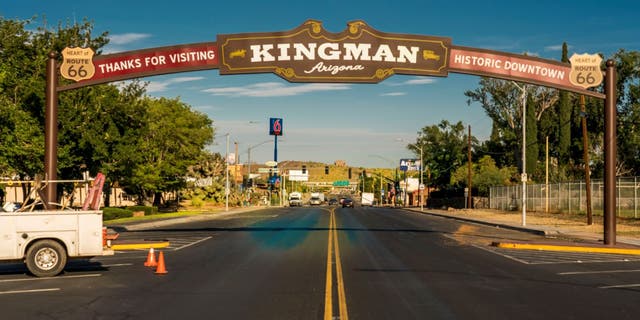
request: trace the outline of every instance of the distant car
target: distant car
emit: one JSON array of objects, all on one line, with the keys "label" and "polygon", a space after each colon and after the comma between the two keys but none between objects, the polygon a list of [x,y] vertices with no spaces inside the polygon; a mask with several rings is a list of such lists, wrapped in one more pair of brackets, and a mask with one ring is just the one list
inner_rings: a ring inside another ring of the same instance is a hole
[{"label": "distant car", "polygon": [[335,198],[331,198],[328,202],[329,205],[337,205],[339,204],[337,199]]},{"label": "distant car", "polygon": [[354,203],[352,199],[348,198],[345,198],[342,202],[342,206],[343,208],[348,207],[354,208]]}]

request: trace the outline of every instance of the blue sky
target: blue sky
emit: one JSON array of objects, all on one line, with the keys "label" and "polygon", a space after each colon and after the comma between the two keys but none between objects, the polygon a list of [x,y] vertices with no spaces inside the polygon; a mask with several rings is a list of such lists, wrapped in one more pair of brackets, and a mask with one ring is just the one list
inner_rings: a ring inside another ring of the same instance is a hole
[{"label": "blue sky", "polygon": [[[83,1],[8,0],[0,8],[0,15],[7,19],[23,19],[38,16],[36,25],[41,26],[45,17],[49,26],[86,19],[93,22],[96,32],[108,31],[112,40],[105,53],[200,42],[215,41],[217,34],[292,30],[308,19],[320,20],[329,32],[342,32],[348,21],[361,19],[378,31],[451,37],[454,45],[482,48],[559,60],[561,44],[567,41],[571,53],[604,53],[607,57],[619,49],[640,50],[640,26],[637,22],[640,6],[637,1],[483,1],[252,1]],[[349,165],[367,167],[396,167],[400,158],[412,157],[405,144],[415,141],[418,131],[443,119],[471,126],[473,135],[482,140],[490,134],[491,122],[478,104],[468,105],[463,92],[477,88],[479,77],[452,73],[447,78],[402,76],[396,75],[378,84],[291,84],[272,74],[220,76],[217,69],[145,78],[151,96],[178,97],[212,119],[218,135],[210,150],[224,154],[226,147],[224,133],[230,133],[231,153],[238,142],[241,163],[247,161],[247,148],[273,139],[268,133],[268,118],[275,117],[284,118],[284,135],[278,142],[278,160],[302,160],[332,163],[336,160],[346,160]],[[273,160],[273,143],[266,143],[251,150],[252,162]]]}]

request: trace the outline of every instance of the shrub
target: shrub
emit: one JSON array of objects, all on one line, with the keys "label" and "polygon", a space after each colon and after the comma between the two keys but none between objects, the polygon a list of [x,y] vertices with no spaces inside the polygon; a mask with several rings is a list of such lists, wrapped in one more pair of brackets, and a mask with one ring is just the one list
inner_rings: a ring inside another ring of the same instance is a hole
[{"label": "shrub", "polygon": [[107,207],[103,208],[103,221],[114,220],[116,219],[132,217],[133,215],[133,211],[127,209],[112,207]]},{"label": "shrub", "polygon": [[145,216],[150,215],[156,214],[158,213],[158,209],[157,207],[149,206],[131,206],[126,208],[126,209],[131,211],[133,212],[140,211],[144,211],[145,215]]},{"label": "shrub", "polygon": [[191,205],[198,208],[202,207],[204,204],[204,200],[199,197],[193,197],[191,200]]}]

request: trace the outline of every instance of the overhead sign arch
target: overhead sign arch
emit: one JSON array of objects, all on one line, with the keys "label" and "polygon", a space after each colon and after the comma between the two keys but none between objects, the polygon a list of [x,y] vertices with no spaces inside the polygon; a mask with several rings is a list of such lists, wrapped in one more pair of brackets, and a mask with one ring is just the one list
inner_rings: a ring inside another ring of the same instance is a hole
[{"label": "overhead sign arch", "polygon": [[[62,61],[59,65],[55,53],[50,54],[47,66],[47,102],[45,128],[45,170],[49,180],[55,180],[57,161],[56,147],[57,139],[57,92],[98,84],[155,75],[201,70],[219,69],[220,75],[260,73],[273,73],[290,82],[378,83],[395,74],[445,77],[451,72],[510,80],[560,89],[605,100],[605,243],[615,243],[615,190],[616,112],[615,69],[613,61],[607,61],[604,77],[600,66],[601,60],[597,55],[573,55],[571,64],[529,56],[454,45],[450,38],[407,34],[387,33],[376,30],[361,20],[348,22],[345,30],[339,33],[331,33],[325,30],[319,20],[307,20],[297,28],[287,31],[217,35],[217,41],[154,48],[95,56],[92,50],[87,48],[64,48]],[[47,189],[47,201],[55,201],[55,187]],[[73,82],[58,86],[58,73]],[[588,89],[599,85],[605,79],[604,93]]]}]

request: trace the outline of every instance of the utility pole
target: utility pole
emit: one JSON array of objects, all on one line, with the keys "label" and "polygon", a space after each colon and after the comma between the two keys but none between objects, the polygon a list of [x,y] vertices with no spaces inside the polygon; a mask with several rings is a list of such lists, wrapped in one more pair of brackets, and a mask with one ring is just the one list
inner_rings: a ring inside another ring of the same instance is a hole
[{"label": "utility pole", "polygon": [[587,212],[587,225],[593,225],[593,220],[591,204],[591,195],[590,172],[589,155],[587,130],[586,115],[585,99],[584,95],[580,95],[581,121],[582,126],[583,144],[583,155],[585,170],[586,198]]},{"label": "utility pole", "polygon": [[549,213],[549,138],[550,137],[546,136],[546,149],[545,164],[546,168],[545,175],[545,213]]},{"label": "utility pole", "polygon": [[423,195],[423,191],[424,187],[423,182],[423,145],[421,144],[419,148],[420,148],[420,174],[419,187],[420,207],[423,212],[424,208],[423,201],[424,203]]},{"label": "utility pole", "polygon": [[228,211],[229,207],[229,195],[230,191],[229,174],[229,133],[227,133],[226,136],[226,149],[225,164],[226,162],[225,171],[225,211]]},{"label": "utility pole", "polygon": [[468,187],[469,191],[467,199],[468,203],[467,202],[467,207],[472,210],[472,164],[471,143],[471,127],[472,126],[468,125]]}]

